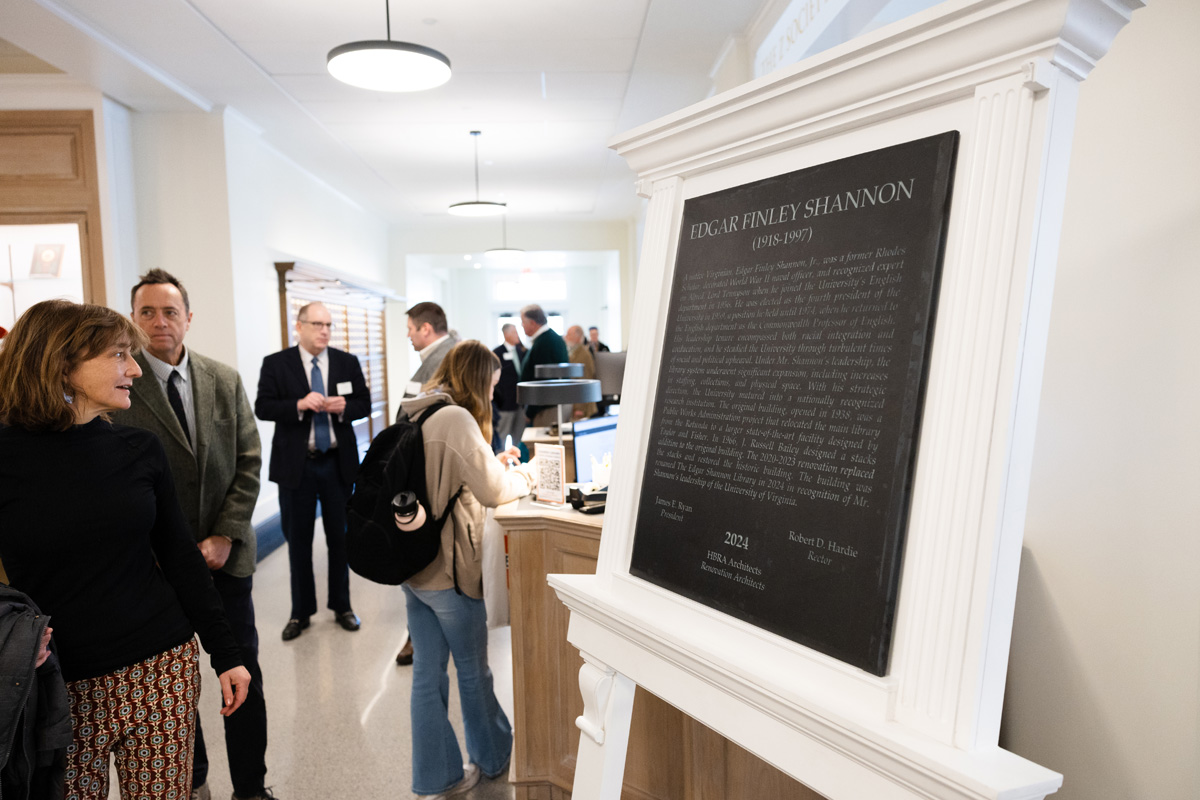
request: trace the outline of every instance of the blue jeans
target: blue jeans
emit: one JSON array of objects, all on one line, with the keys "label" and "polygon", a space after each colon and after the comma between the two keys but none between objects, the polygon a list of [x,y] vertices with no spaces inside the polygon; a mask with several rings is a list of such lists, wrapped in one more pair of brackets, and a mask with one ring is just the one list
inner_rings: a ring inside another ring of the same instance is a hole
[{"label": "blue jeans", "polygon": [[503,772],[509,761],[512,744],[511,726],[494,693],[492,674],[487,662],[486,610],[483,601],[458,594],[452,589],[434,591],[413,589],[404,584],[408,626],[414,649],[411,719],[413,750],[413,793],[432,794],[446,791],[463,778],[463,760],[454,731],[448,719],[449,679],[447,669],[449,655],[454,656],[468,757],[486,776],[495,777]]}]

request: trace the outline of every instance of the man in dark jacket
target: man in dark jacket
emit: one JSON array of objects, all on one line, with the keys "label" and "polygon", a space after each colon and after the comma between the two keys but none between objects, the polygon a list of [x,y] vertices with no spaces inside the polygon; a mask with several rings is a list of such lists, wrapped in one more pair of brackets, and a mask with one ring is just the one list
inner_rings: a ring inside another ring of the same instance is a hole
[{"label": "man in dark jacket", "polygon": [[[540,364],[555,364],[568,362],[568,349],[562,337],[549,327],[547,316],[538,304],[530,304],[521,309],[521,321],[524,331],[531,341],[529,351],[524,359],[520,375],[520,382],[536,380],[536,366]],[[556,423],[557,415],[554,406],[529,406],[524,410],[530,425],[546,426]],[[566,418],[570,419],[569,405]]]},{"label": "man in dark jacket", "polygon": [[599,331],[597,326],[591,326],[588,330],[588,337],[587,346],[593,355],[599,352],[610,352],[610,348],[599,339]]},{"label": "man in dark jacket", "polygon": [[[257,550],[252,518],[260,487],[261,443],[253,413],[240,376],[234,368],[200,354],[184,344],[193,315],[184,283],[164,270],[155,269],[143,275],[131,292],[132,319],[149,338],[149,344],[135,357],[143,373],[131,384],[131,408],[114,413],[112,421],[152,431],[163,444],[185,518],[209,569],[252,682],[246,700],[237,714],[224,717],[225,745],[235,797],[241,800],[272,797],[265,788],[268,723],[252,592]],[[197,717],[192,798],[207,800],[211,793],[207,783],[209,763],[204,733]]]},{"label": "man in dark jacket", "polygon": [[505,341],[493,350],[501,362],[501,376],[493,394],[493,406],[498,417],[498,424],[494,425],[495,435],[502,447],[506,436],[511,435],[514,444],[520,446],[521,437],[526,425],[524,410],[517,402],[516,395],[521,365],[527,351],[521,342],[515,326],[511,323],[503,325],[502,332]]},{"label": "man in dark jacket", "polygon": [[268,477],[279,486],[281,524],[288,544],[292,604],[290,617],[282,632],[283,641],[291,641],[307,629],[318,606],[312,560],[316,504],[320,501],[328,555],[328,604],[340,626],[349,631],[357,631],[362,623],[351,607],[349,573],[345,548],[345,505],[352,487],[359,462],[356,436],[352,422],[370,414],[371,397],[356,356],[329,346],[333,323],[331,314],[322,302],[309,303],[297,311],[298,345],[264,357],[254,409],[257,418],[275,423]]}]

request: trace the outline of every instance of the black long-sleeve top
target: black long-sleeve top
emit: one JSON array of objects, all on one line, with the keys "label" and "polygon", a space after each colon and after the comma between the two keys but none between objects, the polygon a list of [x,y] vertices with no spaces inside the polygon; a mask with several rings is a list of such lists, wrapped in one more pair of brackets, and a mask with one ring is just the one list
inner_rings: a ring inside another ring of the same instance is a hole
[{"label": "black long-sleeve top", "polygon": [[197,630],[218,674],[243,663],[207,567],[184,520],[161,443],[151,432],[112,424],[99,418],[64,432],[34,432],[14,427],[0,428],[0,556],[13,586],[28,594],[51,619],[64,678],[69,681],[102,675],[135,663],[188,641]]}]

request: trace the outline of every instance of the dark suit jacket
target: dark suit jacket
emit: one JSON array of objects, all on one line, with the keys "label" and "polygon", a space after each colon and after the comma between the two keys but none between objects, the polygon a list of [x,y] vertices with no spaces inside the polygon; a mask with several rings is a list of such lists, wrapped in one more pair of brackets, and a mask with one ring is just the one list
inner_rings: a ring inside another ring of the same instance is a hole
[{"label": "dark suit jacket", "polygon": [[[562,337],[550,328],[533,340],[527,354],[524,358],[520,375],[520,382],[537,380],[535,367],[539,364],[554,364],[568,362],[568,349]],[[526,417],[531,421],[544,406],[527,406],[526,411]]]},{"label": "dark suit jacket", "polygon": [[161,439],[175,483],[181,508],[196,541],[216,534],[232,539],[232,550],[222,571],[243,578],[255,572],[256,538],[251,521],[260,486],[261,444],[254,417],[237,370],[188,349],[195,416],[196,438],[194,452],[143,354],[135,356],[144,373],[132,383],[131,408],[113,413],[113,422],[151,431]]},{"label": "dark suit jacket", "polygon": [[562,337],[552,329],[549,329],[533,340],[526,356],[523,361],[520,376],[521,381],[528,381],[537,380],[535,367],[539,364],[554,364],[568,362],[568,349]]},{"label": "dark suit jacket", "polygon": [[500,411],[511,411],[519,408],[516,399],[516,389],[519,377],[519,368],[527,350],[519,341],[515,347],[516,362],[506,359],[508,351],[506,345],[502,344],[492,350],[501,361],[501,375],[493,395],[494,406]]},{"label": "dark suit jacket", "polygon": [[[310,392],[310,388],[298,347],[292,347],[265,357],[261,368],[255,411],[257,418],[275,423],[268,478],[283,488],[296,489],[302,478],[313,414],[308,410],[299,418],[296,403]],[[337,395],[336,385],[347,381],[351,382],[351,392],[346,395],[346,411],[340,415],[331,415],[333,431],[337,439],[339,474],[347,489],[353,484],[358,464],[358,448],[352,422],[370,414],[371,398],[358,360],[354,355],[329,347],[329,375],[325,377],[327,395]]]}]

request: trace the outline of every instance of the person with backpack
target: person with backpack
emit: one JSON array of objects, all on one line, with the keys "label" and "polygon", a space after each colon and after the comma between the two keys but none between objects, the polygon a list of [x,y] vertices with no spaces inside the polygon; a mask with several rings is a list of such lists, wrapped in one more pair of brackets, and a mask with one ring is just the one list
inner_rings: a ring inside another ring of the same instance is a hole
[{"label": "person with backpack", "polygon": [[[415,655],[411,701],[413,793],[439,799],[464,793],[478,782],[481,774],[493,779],[506,771],[512,748],[511,725],[496,698],[487,657],[487,634],[481,562],[485,507],[494,507],[528,494],[536,483],[532,465],[511,466],[517,458],[516,447],[494,455],[491,446],[491,397],[502,368],[498,358],[481,341],[466,340],[452,348],[420,396],[401,402],[407,418],[421,424],[430,515],[439,518],[457,493],[457,500],[441,533],[441,548],[431,563],[403,584]],[[465,765],[447,710],[448,687],[447,658],[452,655],[455,661],[469,763]]]}]

